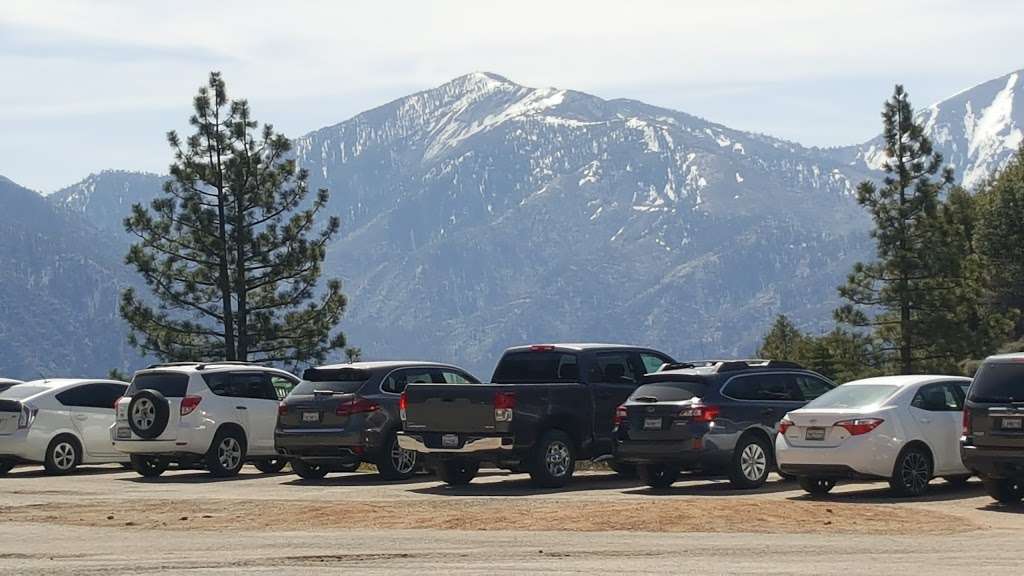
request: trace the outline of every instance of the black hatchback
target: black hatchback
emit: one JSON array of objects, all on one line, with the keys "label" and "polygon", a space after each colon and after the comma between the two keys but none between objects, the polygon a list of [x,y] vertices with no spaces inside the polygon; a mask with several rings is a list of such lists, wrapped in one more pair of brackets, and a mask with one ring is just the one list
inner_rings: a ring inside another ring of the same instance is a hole
[{"label": "black hatchback", "polygon": [[762,360],[734,360],[672,364],[644,376],[643,383],[617,411],[615,419],[617,444],[616,457],[619,461],[637,464],[642,478],[651,487],[667,487],[677,480],[682,470],[727,475],[733,485],[739,488],[755,488],[763,485],[774,466],[774,441],[778,423],[784,415],[835,387],[835,383],[794,363]]},{"label": "black hatchback", "polygon": [[275,445],[278,452],[290,460],[293,469],[299,476],[309,479],[323,478],[329,471],[348,472],[356,470],[362,462],[375,464],[382,479],[397,480],[410,478],[418,468],[417,452],[402,449],[398,444],[396,434],[401,428],[399,400],[408,383],[480,383],[471,374],[455,366],[423,362],[404,362],[390,361],[341,364],[312,368],[305,371],[302,380],[280,404],[275,435]]}]

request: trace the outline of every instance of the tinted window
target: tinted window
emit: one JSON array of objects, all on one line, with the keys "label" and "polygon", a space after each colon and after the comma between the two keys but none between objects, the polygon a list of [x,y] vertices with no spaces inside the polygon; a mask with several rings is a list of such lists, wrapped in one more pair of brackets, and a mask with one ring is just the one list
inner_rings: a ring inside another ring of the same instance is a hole
[{"label": "tinted window", "polygon": [[203,378],[213,393],[222,396],[274,400],[278,399],[277,392],[271,382],[268,374],[252,372],[220,372],[222,373],[204,374]]},{"label": "tinted window", "polygon": [[296,382],[292,379],[276,375],[271,375],[271,383],[275,390],[277,399],[284,399],[292,389],[296,386]]},{"label": "tinted window", "polygon": [[101,383],[81,385],[64,391],[56,395],[57,400],[64,406],[98,408],[113,410],[113,405],[116,400],[123,395],[126,388],[120,385]]},{"label": "tinted window", "polygon": [[443,370],[442,375],[445,382],[451,384],[475,384],[480,383],[467,374],[459,372],[447,370]]},{"label": "tinted window", "polygon": [[408,383],[435,383],[434,374],[437,369],[429,368],[413,368],[394,371],[386,377],[380,388],[385,392],[399,394],[405,390]]},{"label": "tinted window", "polygon": [[936,412],[947,411],[961,411],[962,407],[957,396],[952,387],[943,383],[944,384],[932,384],[921,387],[917,392],[911,402],[911,406],[923,410]]},{"label": "tinted window", "polygon": [[640,356],[644,369],[645,373],[653,373],[658,371],[664,363],[670,362],[666,358],[648,353],[641,353]]},{"label": "tinted window", "polygon": [[826,393],[807,404],[806,408],[856,408],[876,405],[888,399],[898,390],[898,386],[882,384],[859,384],[857,385],[841,385]]},{"label": "tinted window", "polygon": [[133,395],[136,391],[147,389],[156,390],[166,397],[182,398],[186,395],[189,378],[187,374],[173,373],[157,373],[149,373],[137,374],[134,378],[125,395],[129,396]]},{"label": "tinted window", "polygon": [[1024,364],[996,363],[984,363],[975,377],[970,390],[969,400],[980,402],[1001,402],[1020,401],[1024,400]]},{"label": "tinted window", "polygon": [[359,390],[366,381],[370,379],[371,373],[367,370],[351,368],[330,369],[322,368],[312,368],[305,371],[303,375],[303,380],[292,390],[291,395],[313,395],[315,390],[322,390],[337,393],[353,393]]},{"label": "tinted window", "polygon": [[525,351],[506,354],[499,363],[495,371],[492,381],[499,384],[514,383],[579,382],[579,370],[577,358],[575,354],[552,351]]},{"label": "tinted window", "polygon": [[791,385],[793,377],[783,374],[759,374],[755,375],[737,377],[729,383],[724,394],[736,399],[766,401],[787,401],[798,400]]},{"label": "tinted window", "polygon": [[591,382],[618,384],[636,384],[645,372],[637,363],[635,354],[626,352],[597,353],[591,367],[589,377]]},{"label": "tinted window", "polygon": [[661,402],[675,402],[688,400],[695,397],[700,398],[704,397],[708,386],[702,381],[666,381],[641,385],[630,397],[631,400],[644,397],[653,398]]},{"label": "tinted window", "polygon": [[807,375],[796,375],[795,380],[803,399],[808,401],[816,398],[831,390],[834,386],[822,379]]}]

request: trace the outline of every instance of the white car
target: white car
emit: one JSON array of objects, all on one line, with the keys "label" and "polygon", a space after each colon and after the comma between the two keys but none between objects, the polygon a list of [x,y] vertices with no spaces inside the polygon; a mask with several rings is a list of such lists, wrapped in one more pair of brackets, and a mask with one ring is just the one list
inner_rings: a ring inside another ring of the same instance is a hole
[{"label": "white car", "polygon": [[128,390],[116,406],[117,420],[108,432],[116,450],[129,455],[132,468],[145,477],[155,477],[163,473],[171,462],[183,467],[202,467],[217,476],[234,476],[246,462],[252,462],[263,472],[279,472],[287,463],[275,450],[274,437],[280,398],[300,380],[286,371],[252,364],[224,362],[220,363],[177,363],[156,365],[136,373]]},{"label": "white car", "polygon": [[114,402],[125,393],[128,384],[119,381],[80,379],[47,379],[18,384],[0,393],[0,473],[6,473],[19,463],[42,463],[49,474],[64,474],[72,471],[80,464],[125,463],[128,459],[113,448],[108,431],[115,419]]},{"label": "white car", "polygon": [[17,380],[10,379],[4,378],[0,378],[0,393],[15,385],[23,383],[21,381]]},{"label": "white car", "polygon": [[932,477],[942,477],[953,483],[965,483],[971,474],[961,461],[959,449],[964,401],[971,379],[954,376],[920,375],[869,378],[846,383],[824,394],[800,409],[788,413],[780,423],[776,443],[776,456],[780,472],[798,477],[803,490],[816,495],[828,493],[838,480],[888,480],[893,490],[902,495],[916,496],[925,492]]}]

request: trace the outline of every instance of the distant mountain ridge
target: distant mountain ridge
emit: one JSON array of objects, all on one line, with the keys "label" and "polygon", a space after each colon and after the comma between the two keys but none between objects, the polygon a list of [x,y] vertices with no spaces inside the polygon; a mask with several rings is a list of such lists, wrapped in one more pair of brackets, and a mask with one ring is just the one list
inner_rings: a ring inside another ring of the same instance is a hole
[{"label": "distant mountain ridge", "polygon": [[[352,342],[374,358],[421,357],[455,361],[487,377],[500,348],[524,342],[586,339],[630,341],[659,347],[681,358],[749,354],[776,312],[786,312],[809,330],[825,330],[837,300],[835,289],[854,261],[870,256],[867,215],[852,200],[855,185],[876,175],[878,142],[825,150],[726,127],[697,117],[631,100],[607,100],[572,90],[524,87],[495,74],[474,73],[394,101],[295,139],[295,159],[310,172],[310,185],[331,190],[330,211],[342,217],[342,234],[329,251],[324,275],[343,277],[351,304],[342,326]],[[975,179],[1003,165],[1020,130],[1019,77],[1011,73],[923,110],[937,146],[951,162],[963,164]],[[121,224],[132,202],[147,202],[159,192],[163,176],[107,170],[47,197],[49,204],[100,231],[120,254],[129,240]],[[122,265],[116,265],[118,277],[132,274]],[[975,110],[975,121],[957,110]],[[0,352],[0,374],[9,364]]]}]

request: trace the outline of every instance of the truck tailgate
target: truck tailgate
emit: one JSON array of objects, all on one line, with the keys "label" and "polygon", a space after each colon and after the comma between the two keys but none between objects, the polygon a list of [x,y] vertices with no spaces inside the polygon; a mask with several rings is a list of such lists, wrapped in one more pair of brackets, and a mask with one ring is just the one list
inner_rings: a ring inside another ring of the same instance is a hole
[{"label": "truck tailgate", "polygon": [[472,384],[427,384],[417,383],[408,385],[405,390],[406,408],[405,431],[416,432],[489,433],[497,431],[494,416],[494,399],[496,392],[508,388],[498,385]]}]

